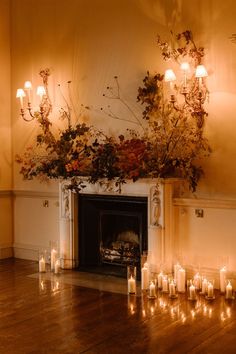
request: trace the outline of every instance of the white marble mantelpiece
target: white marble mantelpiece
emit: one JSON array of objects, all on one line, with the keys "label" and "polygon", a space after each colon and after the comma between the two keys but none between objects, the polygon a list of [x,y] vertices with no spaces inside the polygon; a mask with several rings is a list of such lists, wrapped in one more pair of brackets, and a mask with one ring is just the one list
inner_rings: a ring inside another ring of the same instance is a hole
[{"label": "white marble mantelpiece", "polygon": [[[85,182],[86,187],[81,193],[86,194],[133,196],[148,197],[148,261],[154,271],[162,264],[166,265],[170,268],[173,260],[174,230],[173,198],[178,196],[178,192],[179,180],[175,179],[165,179],[161,180],[155,179],[141,179],[135,182],[129,181],[122,186],[121,192],[116,191],[117,188],[112,183],[102,184],[98,183],[94,185]],[[60,248],[61,266],[65,269],[71,269],[79,266],[78,251],[79,238],[78,229],[78,207],[79,209],[77,194],[70,191],[67,187],[71,181],[62,181],[59,186],[60,218]]]}]

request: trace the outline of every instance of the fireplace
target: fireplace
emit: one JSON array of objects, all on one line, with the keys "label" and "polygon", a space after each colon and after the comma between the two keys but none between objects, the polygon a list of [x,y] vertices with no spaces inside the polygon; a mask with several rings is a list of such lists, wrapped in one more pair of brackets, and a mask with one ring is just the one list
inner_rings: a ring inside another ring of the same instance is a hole
[{"label": "fireplace", "polygon": [[148,202],[147,197],[122,196],[104,195],[80,194],[78,197],[79,243],[78,241],[79,253],[79,269],[121,276],[126,276],[126,271],[127,265],[131,264],[136,265],[139,275],[140,271],[140,260],[142,252],[147,251],[148,247],[147,242],[147,211]]},{"label": "fireplace", "polygon": [[[87,183],[85,178],[83,193],[77,194],[68,189],[69,181],[62,181],[59,188],[60,210],[59,218],[60,232],[60,251],[61,265],[63,269],[74,269],[80,267],[112,267],[112,269],[124,269],[127,262],[138,262],[141,253],[148,248],[148,264],[155,273],[162,263],[171,270],[173,255],[178,252],[178,245],[175,239],[175,229],[174,220],[173,197],[179,196],[179,189],[180,181],[171,179],[140,179],[134,183],[127,180],[121,191],[117,191],[117,186],[112,182],[92,185]],[[88,210],[84,210],[83,202],[87,199]],[[145,205],[144,215],[142,211],[143,201]],[[120,224],[126,225],[123,229],[119,229]],[[131,260],[128,256],[131,251]],[[127,204],[132,205],[127,208]]]}]

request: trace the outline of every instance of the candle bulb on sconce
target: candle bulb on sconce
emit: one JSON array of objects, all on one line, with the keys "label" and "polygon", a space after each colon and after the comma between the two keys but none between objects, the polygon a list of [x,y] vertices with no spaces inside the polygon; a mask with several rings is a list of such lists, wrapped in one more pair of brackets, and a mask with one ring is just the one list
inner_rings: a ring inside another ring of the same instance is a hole
[{"label": "candle bulb on sconce", "polygon": [[176,76],[173,71],[172,69],[168,69],[165,71],[164,80],[164,81],[169,83],[171,96],[171,101],[174,101],[175,100],[173,91],[174,87],[173,81],[174,82],[176,80]]},{"label": "candle bulb on sconce", "polygon": [[208,74],[206,68],[205,69],[204,65],[198,65],[195,72],[195,76],[198,80],[200,93],[201,91],[201,90],[203,82],[203,78],[208,76]]},{"label": "candle bulb on sconce", "polygon": [[[207,115],[203,107],[203,105],[206,99],[208,91],[205,84],[204,80],[208,75],[207,71],[204,65],[200,64],[196,65],[194,75],[187,79],[187,73],[190,72],[190,64],[187,62],[181,62],[180,68],[183,73],[183,81],[178,84],[176,76],[173,70],[171,69],[166,70],[164,76],[164,81],[170,85],[170,102],[174,110],[184,115],[186,111],[190,112],[192,116],[196,118],[198,127],[201,128],[204,122],[204,116]],[[173,83],[174,80],[176,82],[174,87]]]},{"label": "candle bulb on sconce", "polygon": [[[26,81],[24,85],[24,89],[17,89],[16,97],[20,99],[21,109],[20,114],[23,119],[28,122],[38,117],[40,113],[43,123],[47,122],[50,113],[52,109],[52,106],[50,98],[48,94],[48,77],[50,73],[49,69],[39,71],[43,82],[43,85],[37,87],[36,95],[40,96],[40,101],[38,110],[34,111],[32,110],[31,94],[33,87],[31,81]],[[27,95],[28,99],[27,105],[25,107],[23,98]],[[44,125],[47,126],[47,124]]]},{"label": "candle bulb on sconce", "polygon": [[22,110],[24,105],[23,100],[23,99],[26,95],[23,89],[22,88],[18,88],[20,89],[17,89],[16,98],[19,98],[20,100],[21,110]]},{"label": "candle bulb on sconce", "polygon": [[43,96],[47,94],[46,93],[44,86],[38,86],[37,89],[36,93],[39,97],[40,95],[40,101],[42,101]]},{"label": "candle bulb on sconce", "polygon": [[27,93],[28,99],[29,104],[31,101],[31,95],[32,85],[30,81],[26,81],[24,85],[24,88]]}]

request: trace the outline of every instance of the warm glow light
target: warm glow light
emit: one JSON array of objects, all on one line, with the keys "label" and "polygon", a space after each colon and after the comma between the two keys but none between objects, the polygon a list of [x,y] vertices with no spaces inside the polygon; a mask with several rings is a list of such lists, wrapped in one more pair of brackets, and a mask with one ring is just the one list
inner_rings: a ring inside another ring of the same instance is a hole
[{"label": "warm glow light", "polygon": [[169,82],[174,81],[176,80],[176,76],[173,71],[172,69],[169,69],[165,71],[165,73],[164,78],[165,82]]},{"label": "warm glow light", "polygon": [[188,62],[183,62],[182,64],[181,62],[180,68],[181,66],[181,70],[185,71],[189,71],[190,67]]},{"label": "warm glow light", "polygon": [[27,90],[31,90],[32,89],[32,85],[30,81],[26,81],[24,85],[24,88]]},{"label": "warm glow light", "polygon": [[17,89],[16,98],[26,97],[24,96],[26,96],[24,91],[21,87],[20,89]]},{"label": "warm glow light", "polygon": [[42,100],[43,95],[47,94],[46,93],[44,86],[38,86],[37,89],[37,95],[39,95]]},{"label": "warm glow light", "polygon": [[23,98],[26,96],[24,91],[21,87],[20,89],[17,89],[16,98],[19,98],[20,99],[20,103],[21,109],[22,111],[24,107],[23,101]]},{"label": "warm glow light", "polygon": [[195,76],[196,78],[200,78],[207,77],[208,75],[207,71],[204,65],[198,65],[195,72]]}]

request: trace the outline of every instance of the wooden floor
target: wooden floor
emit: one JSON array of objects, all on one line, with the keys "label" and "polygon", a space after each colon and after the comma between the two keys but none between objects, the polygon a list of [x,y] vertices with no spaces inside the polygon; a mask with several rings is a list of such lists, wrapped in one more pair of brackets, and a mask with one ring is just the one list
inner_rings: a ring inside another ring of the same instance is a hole
[{"label": "wooden floor", "polygon": [[129,297],[123,294],[118,294],[91,289],[49,280],[44,281],[29,276],[37,271],[37,264],[29,261],[15,260],[0,261],[0,353],[9,354],[30,353],[34,354],[47,353],[122,353],[126,354],[133,353],[178,353],[182,354],[187,353],[236,353],[236,301],[228,304],[221,295],[216,294],[216,299],[210,303],[201,298],[198,302],[192,303],[186,299],[187,295],[181,295],[175,300],[171,300],[166,296],[160,296],[154,301],[141,297]]}]

